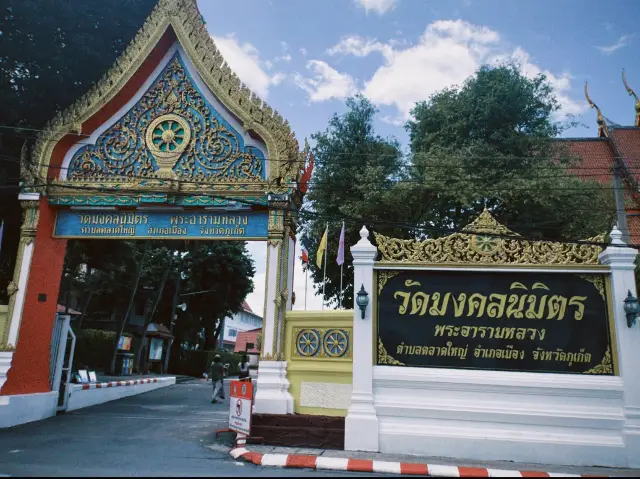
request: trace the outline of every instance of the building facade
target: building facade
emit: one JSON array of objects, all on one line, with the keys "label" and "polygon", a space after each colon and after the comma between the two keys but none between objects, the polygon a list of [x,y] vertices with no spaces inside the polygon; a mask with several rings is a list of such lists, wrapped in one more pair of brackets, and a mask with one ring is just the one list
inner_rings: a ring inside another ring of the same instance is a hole
[{"label": "building facade", "polygon": [[233,315],[224,319],[223,331],[220,338],[222,348],[233,351],[239,335],[242,332],[258,329],[261,329],[263,320],[260,316],[254,313],[245,300],[242,305],[242,309]]}]

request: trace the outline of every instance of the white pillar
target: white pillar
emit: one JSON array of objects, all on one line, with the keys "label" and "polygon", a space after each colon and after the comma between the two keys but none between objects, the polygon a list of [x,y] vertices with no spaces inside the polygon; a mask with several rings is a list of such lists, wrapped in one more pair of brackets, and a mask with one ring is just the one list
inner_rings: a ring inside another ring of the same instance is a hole
[{"label": "white pillar", "polygon": [[634,262],[638,253],[636,250],[626,247],[622,240],[622,233],[615,227],[611,233],[612,244],[599,256],[601,264],[611,266],[611,294],[618,354],[618,363],[620,375],[624,386],[624,406],[625,416],[624,435],[628,466],[635,468],[640,467],[640,362],[638,354],[640,350],[640,326],[637,321],[633,328],[628,327],[623,305],[629,291],[637,298],[634,270],[635,266]]},{"label": "white pillar", "polygon": [[[374,407],[373,388],[373,342],[374,336],[373,325],[374,273],[373,268],[377,254],[377,248],[368,241],[369,232],[364,226],[360,232],[361,239],[355,246],[351,247],[354,269],[354,313],[352,345],[353,349],[353,365],[352,396],[345,423],[345,450],[364,451],[372,451],[377,452],[379,448],[378,418]],[[357,294],[362,285],[369,296],[369,304],[366,309],[364,320],[356,301]]]},{"label": "white pillar", "polygon": [[[282,240],[268,240],[265,304],[264,327],[262,354],[258,371],[257,387],[253,412],[259,414],[292,414],[294,410],[293,398],[289,391],[290,384],[286,377],[287,362],[282,360],[285,352],[279,350],[279,328],[283,334],[284,321],[280,321],[280,317],[286,307],[286,302],[282,301],[282,292],[286,286],[286,276],[288,272],[287,254],[289,243],[285,245]],[[285,236],[283,240],[289,242],[289,237]]]}]

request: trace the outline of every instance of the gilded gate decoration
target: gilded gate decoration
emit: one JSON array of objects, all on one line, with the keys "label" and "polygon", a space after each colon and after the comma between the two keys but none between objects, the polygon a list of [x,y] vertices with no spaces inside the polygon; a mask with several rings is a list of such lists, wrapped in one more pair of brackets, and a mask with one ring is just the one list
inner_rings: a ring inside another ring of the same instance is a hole
[{"label": "gilded gate decoration", "polygon": [[113,180],[113,176],[125,178],[154,177],[237,183],[253,183],[265,180],[264,154],[256,148],[244,145],[243,137],[217,112],[200,91],[187,71],[178,53],[174,57],[138,103],[123,117],[100,136],[95,145],[84,146],[74,155],[67,173],[69,180]]},{"label": "gilded gate decoration", "polygon": [[[521,236],[497,222],[489,212],[485,209],[479,217],[460,232],[442,238],[420,241],[396,239],[374,233],[383,262],[448,264],[447,263],[483,264],[539,265],[598,265],[598,256],[603,250],[601,246],[592,244],[563,243],[525,240],[517,237]],[[604,241],[604,235],[587,240],[595,243]]]},{"label": "gilded gate decoration", "polygon": [[[275,342],[263,345],[265,355],[282,356],[281,322],[288,304],[288,262],[292,260],[286,239],[297,227],[297,211],[301,206],[306,188],[301,187],[300,177],[311,172],[309,147],[302,150],[287,120],[252,91],[230,68],[208,32],[195,0],[158,0],[144,24],[121,55],[88,92],[46,124],[33,143],[25,146],[21,160],[22,193],[32,193],[62,217],[74,207],[122,212],[145,210],[149,217],[147,232],[161,215],[173,210],[186,210],[200,222],[222,210],[229,217],[261,218],[259,238],[276,244],[277,263],[266,267],[278,269],[274,318],[265,318],[264,326],[276,323]],[[249,223],[245,232],[215,229],[216,239],[246,239],[251,227]],[[153,237],[178,234],[186,228],[172,223],[169,217],[169,226]],[[198,229],[198,238],[211,240],[213,228],[203,224],[204,234]],[[112,235],[107,226],[99,226],[97,234]],[[125,111],[120,116],[107,120],[109,112]],[[141,78],[155,67],[155,77]],[[135,98],[126,110],[121,102]],[[20,272],[16,271],[13,283],[18,284]]]}]

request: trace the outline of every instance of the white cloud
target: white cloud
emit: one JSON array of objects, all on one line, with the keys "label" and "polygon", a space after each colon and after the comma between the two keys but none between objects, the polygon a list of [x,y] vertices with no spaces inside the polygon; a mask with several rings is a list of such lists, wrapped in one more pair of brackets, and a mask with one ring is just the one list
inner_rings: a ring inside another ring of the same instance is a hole
[{"label": "white cloud", "polygon": [[307,63],[306,67],[314,76],[310,78],[306,78],[299,74],[294,75],[294,82],[309,94],[309,101],[314,102],[325,101],[331,99],[342,99],[352,95],[357,92],[355,81],[350,75],[339,72],[323,61],[317,60],[312,60]]},{"label": "white cloud", "polygon": [[394,8],[397,4],[399,0],[354,0],[356,4],[364,8],[366,12],[373,11],[381,15]]},{"label": "white cloud", "polygon": [[619,38],[617,42],[611,45],[605,46],[597,46],[596,48],[601,51],[601,53],[605,55],[609,55],[622,48],[629,45],[634,35],[624,35]]},{"label": "white cloud", "polygon": [[446,87],[459,85],[483,64],[513,58],[520,62],[526,75],[533,76],[541,72],[545,73],[554,88],[564,114],[576,114],[584,111],[585,106],[570,97],[571,87],[571,78],[569,74],[556,75],[537,66],[526,52],[520,48],[508,47],[497,32],[487,27],[470,24],[461,20],[434,21],[428,25],[417,43],[412,45],[393,40],[386,43],[357,36],[343,37],[338,44],[328,50],[331,55],[341,54],[362,57],[378,52],[383,55],[383,63],[365,83],[363,93],[377,105],[395,107],[398,115],[387,115],[383,121],[396,125],[401,124],[409,118],[410,111],[416,102],[428,99],[430,95]]},{"label": "white cloud", "polygon": [[271,83],[276,86],[280,84],[286,78],[286,74],[282,72],[278,72],[271,77]]},{"label": "white cloud", "polygon": [[300,48],[300,52],[304,58],[305,57],[308,55],[308,51],[307,49],[303,47],[304,48]]},{"label": "white cloud", "polygon": [[389,59],[393,54],[393,50],[392,45],[384,44],[376,40],[355,35],[356,36],[351,36],[343,37],[339,43],[327,50],[327,53],[332,56],[340,54],[349,54],[358,57],[364,57],[369,55],[374,52],[380,52],[385,58]]},{"label": "white cloud", "polygon": [[275,61],[289,62],[292,60],[292,56],[289,54],[285,54],[281,56],[280,56],[275,59]]},{"label": "white cloud", "polygon": [[213,40],[220,51],[223,57],[230,67],[248,87],[261,97],[266,98],[268,95],[270,87],[279,84],[282,80],[280,72],[271,77],[264,69],[269,69],[273,66],[270,61],[260,61],[259,51],[249,42],[241,43],[234,34],[222,37],[216,36],[212,36]]}]

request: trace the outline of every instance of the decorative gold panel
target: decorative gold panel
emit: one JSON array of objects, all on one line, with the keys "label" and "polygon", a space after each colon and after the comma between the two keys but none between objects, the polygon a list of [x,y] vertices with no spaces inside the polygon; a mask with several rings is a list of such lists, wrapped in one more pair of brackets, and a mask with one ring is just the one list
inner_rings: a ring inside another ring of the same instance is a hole
[{"label": "decorative gold panel", "polygon": [[[517,238],[521,236],[498,223],[486,208],[479,217],[460,232],[443,238],[429,239],[423,241],[395,239],[374,233],[383,262],[410,263],[453,264],[462,263],[496,265],[599,265],[598,256],[604,249],[598,245],[539,241],[533,241]],[[604,235],[586,240],[592,242],[604,242]]]}]

